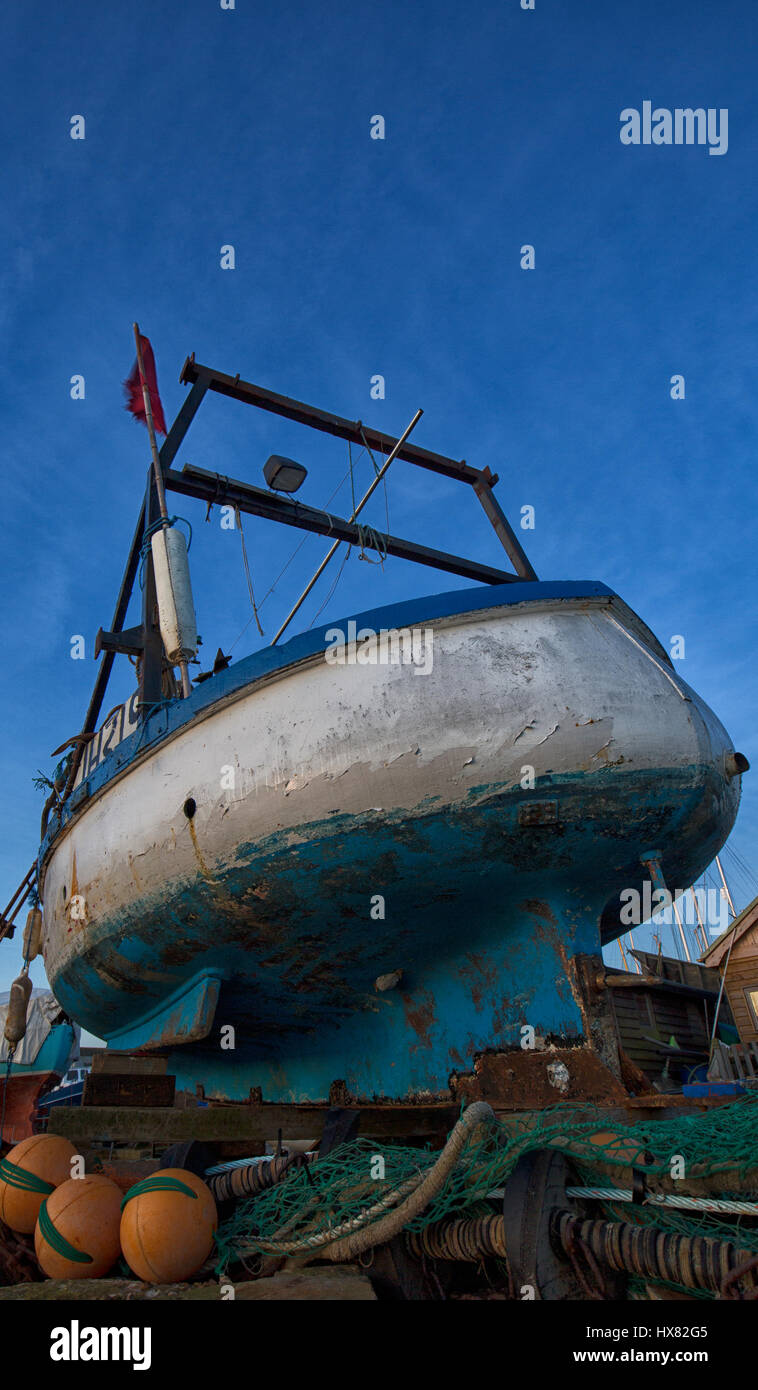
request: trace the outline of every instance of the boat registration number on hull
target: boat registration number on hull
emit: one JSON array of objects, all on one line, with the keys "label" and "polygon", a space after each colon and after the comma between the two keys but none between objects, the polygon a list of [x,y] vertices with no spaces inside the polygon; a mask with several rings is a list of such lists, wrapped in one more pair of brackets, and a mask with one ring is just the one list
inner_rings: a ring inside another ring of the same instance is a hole
[{"label": "boat registration number on hull", "polygon": [[76,787],[89,776],[96,767],[118,746],[121,741],[135,732],[139,724],[138,709],[139,691],[135,691],[128,701],[118,706],[111,712],[85,750],[78,769],[74,785]]}]

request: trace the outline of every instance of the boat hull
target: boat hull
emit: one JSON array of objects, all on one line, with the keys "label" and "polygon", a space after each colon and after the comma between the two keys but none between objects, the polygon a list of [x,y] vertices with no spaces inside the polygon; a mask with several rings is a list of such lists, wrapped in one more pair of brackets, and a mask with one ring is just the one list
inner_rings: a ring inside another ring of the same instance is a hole
[{"label": "boat hull", "polygon": [[619,931],[618,894],[643,883],[642,857],[658,852],[668,885],[684,888],[710,863],[732,827],[740,783],[727,766],[731,743],[720,723],[680,679],[648,630],[604,586],[531,584],[439,596],[359,618],[364,631],[423,623],[434,660],[409,663],[371,658],[371,638],[341,664],[324,660],[329,629],[287,645],[272,663],[241,663],[233,678],[182,703],[181,724],[132,736],[89,777],[70,816],[43,848],[44,956],[52,988],[71,1016],[115,1047],[168,1049],[179,1085],[203,1084],[207,1094],[241,1098],[258,1086],[268,1100],[322,1100],[337,1080],[358,1097],[437,1094],[484,1049],[518,1045],[531,1036],[581,1041],[591,1029],[576,967]]},{"label": "boat hull", "polygon": [[9,1078],[4,1065],[0,1083],[0,1107],[3,1113],[2,1133],[0,1139],[4,1143],[14,1145],[33,1134],[38,1101],[58,1083],[65,1072],[76,1041],[76,1031],[67,1022],[53,1026],[41,1047],[34,1062],[12,1064]]}]

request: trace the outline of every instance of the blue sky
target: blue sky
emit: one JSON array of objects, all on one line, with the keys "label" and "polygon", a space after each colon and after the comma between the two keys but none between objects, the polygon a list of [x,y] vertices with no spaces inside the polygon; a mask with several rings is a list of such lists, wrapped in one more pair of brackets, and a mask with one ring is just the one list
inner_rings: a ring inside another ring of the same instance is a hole
[{"label": "blue sky", "polygon": [[[30,780],[58,744],[79,729],[95,672],[91,639],[109,621],[149,462],[146,433],[123,412],[121,383],[133,363],[132,320],[152,338],[166,417],[172,419],[185,394],[177,379],[185,355],[395,433],[423,406],[416,442],[499,472],[499,499],[513,520],[524,503],[536,507],[536,530],[523,538],[540,578],[598,578],[615,588],[667,644],[674,633],[687,639],[681,674],[707,699],[755,765],[756,440],[758,409],[756,10],[748,1],[620,5],[537,1],[532,13],[513,0],[494,3],[264,4],[241,0],[228,12],[215,0],[113,0],[62,6],[50,0],[8,0],[2,16],[4,189],[0,289],[4,389],[0,409],[4,455],[2,547],[4,658],[0,675],[6,815],[0,845],[0,895],[5,902],[36,854],[42,797]],[[268,452],[292,454],[310,467],[303,499],[323,506],[347,471],[347,446],[214,397],[206,400],[178,458],[257,482]],[[390,529],[498,564],[501,550],[472,495],[460,486],[400,463],[389,475]],[[234,644],[250,615],[238,540],[198,503],[176,499],[194,525],[193,578],[205,656]],[[713,158],[704,146],[624,147],[619,140],[619,112],[649,99],[656,105],[729,108],[729,152]],[[352,556],[323,616],[457,583],[395,560],[374,568]],[[301,536],[249,518],[245,526],[257,596],[265,594]],[[326,547],[309,537],[262,611],[268,640]],[[758,771],[747,775],[733,848],[752,869],[758,816]],[[20,938],[0,951],[0,986],[17,973]],[[750,898],[750,880],[729,857],[738,908]],[[302,609],[306,626],[327,597],[335,569]],[[106,708],[132,687],[123,657]],[[252,624],[232,650],[237,658],[261,643]],[[235,245],[236,270],[220,270],[220,247]],[[85,635],[87,660],[70,659],[70,638]],[[520,247],[535,245],[536,270],[520,269]],[[386,399],[369,399],[370,377],[386,377]],[[372,115],[385,116],[386,139],[369,139]],[[85,375],[85,400],[69,399],[73,374]],[[685,400],[669,398],[673,374],[685,375]],[[71,116],[85,116],[86,139],[70,139]],[[344,483],[331,507],[349,513],[349,488]],[[381,494],[368,517],[385,524]],[[361,487],[371,476],[365,455],[357,469]]]}]

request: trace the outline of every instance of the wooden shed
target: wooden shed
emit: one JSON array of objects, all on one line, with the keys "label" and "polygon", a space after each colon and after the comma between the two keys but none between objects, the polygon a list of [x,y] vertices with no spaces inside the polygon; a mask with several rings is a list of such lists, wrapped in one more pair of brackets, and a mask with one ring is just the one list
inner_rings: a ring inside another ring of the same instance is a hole
[{"label": "wooden shed", "polygon": [[725,978],[724,988],[742,1043],[758,1042],[758,898],[757,896],[701,956],[702,962],[709,967],[716,967]]}]

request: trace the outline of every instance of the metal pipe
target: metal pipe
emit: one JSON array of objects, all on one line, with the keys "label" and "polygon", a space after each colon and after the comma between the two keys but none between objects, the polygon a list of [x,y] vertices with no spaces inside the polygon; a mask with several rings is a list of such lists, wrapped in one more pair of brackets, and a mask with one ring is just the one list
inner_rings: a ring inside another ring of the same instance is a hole
[{"label": "metal pipe", "polygon": [[36,877],[37,867],[36,860],[16,890],[0,918],[0,940],[7,936],[12,937],[14,930],[14,919],[28,896],[28,891],[32,886]]},{"label": "metal pipe", "polygon": [[[203,383],[212,391],[282,416],[310,428],[325,432],[358,445],[367,444],[375,453],[388,454],[396,443],[394,438],[374,429],[279,394],[240,379],[239,373],[233,377],[196,362],[193,356],[187,359],[180,375],[181,383]],[[403,447],[399,456],[415,465],[473,485],[482,478],[485,472],[491,486],[497,482],[497,476],[450,458],[412,444]]]},{"label": "metal pipe", "polygon": [[[386,473],[390,465],[398,454],[404,443],[423,414],[423,410],[419,409],[402,435],[398,440],[384,463],[350,517],[350,521],[354,522]],[[272,640],[271,645],[275,645],[299,609],[342,542],[338,539],[333,544]]]},{"label": "metal pipe", "polygon": [[480,502],[502,545],[511,560],[517,575],[528,582],[537,581],[537,575],[527,557],[513,529],[510,525],[492,490],[493,483],[497,478],[489,474],[489,469],[485,469],[473,485],[475,494]]},{"label": "metal pipe", "polygon": [[[243,513],[326,537],[331,541],[338,539],[354,546],[361,544],[361,522],[351,522],[330,512],[227,476],[185,463],[181,470],[168,469],[163,476],[166,489],[213,505],[227,503]],[[382,532],[380,538],[370,527],[362,541],[365,548],[464,577],[478,583],[495,584],[518,583],[518,577],[511,572]]]},{"label": "metal pipe", "polygon": [[[145,523],[146,505],[143,500],[136,525],[111,624],[110,631],[116,633],[122,630],[137,573]],[[106,650],[103,656],[83,724],[81,734],[87,734],[94,732],[104,699],[115,658],[115,652]],[[71,793],[87,742],[78,742],[74,749],[68,776],[60,799],[65,800]]]}]

